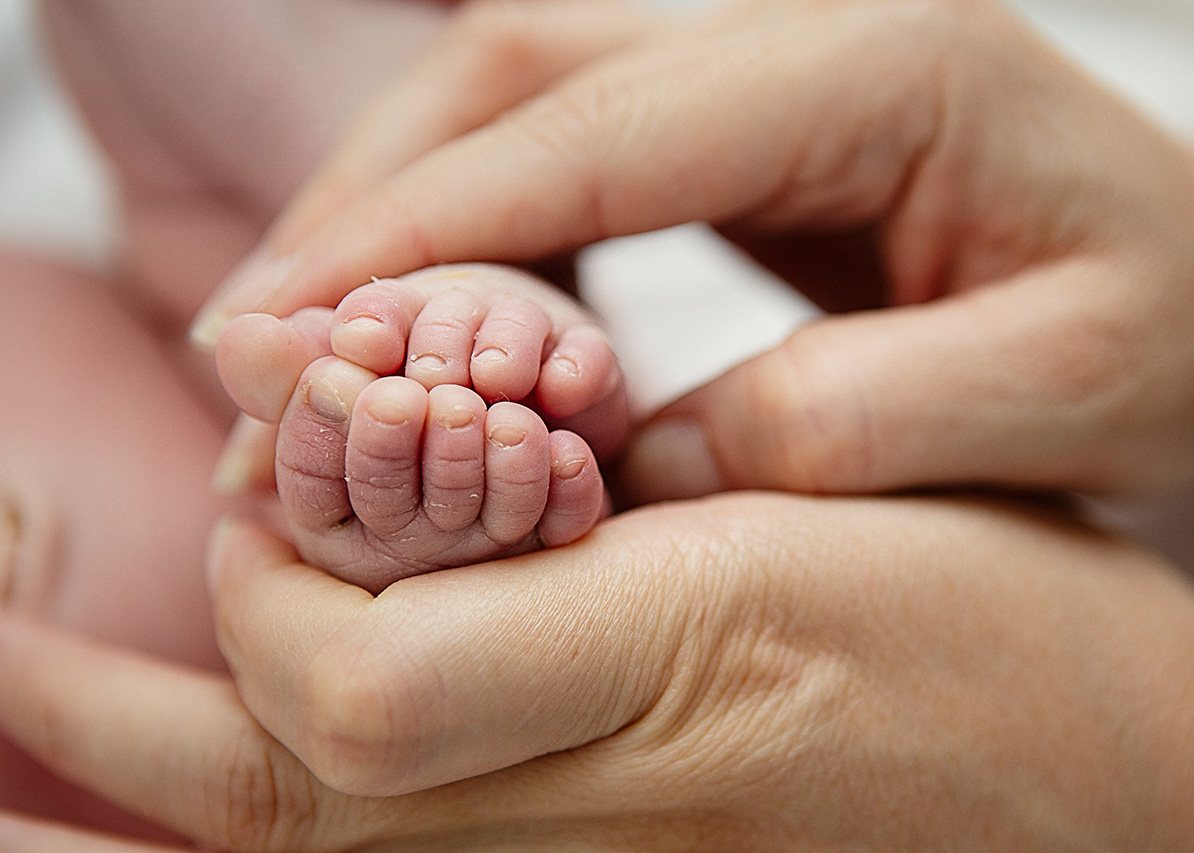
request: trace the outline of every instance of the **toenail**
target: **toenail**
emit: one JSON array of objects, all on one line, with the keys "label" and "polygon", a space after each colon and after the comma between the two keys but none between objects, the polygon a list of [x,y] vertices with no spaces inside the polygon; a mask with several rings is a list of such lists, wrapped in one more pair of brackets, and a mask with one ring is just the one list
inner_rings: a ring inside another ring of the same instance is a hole
[{"label": "toenail", "polygon": [[495,346],[491,346],[484,349],[474,355],[472,360],[488,364],[501,362],[509,359],[509,353],[501,348]]},{"label": "toenail", "polygon": [[450,429],[458,429],[471,425],[477,419],[474,411],[469,407],[461,405],[455,405],[437,415],[436,420],[441,426]]},{"label": "toenail", "polygon": [[569,480],[574,478],[580,474],[585,468],[587,461],[585,457],[578,457],[566,460],[552,460],[552,472],[558,479],[565,480]]},{"label": "toenail", "polygon": [[565,356],[559,355],[555,355],[551,361],[562,370],[572,376],[579,377],[581,373],[578,363],[574,360]]},{"label": "toenail", "polygon": [[402,404],[395,400],[383,397],[369,401],[365,407],[366,413],[375,420],[386,425],[399,426],[406,424],[411,420],[411,414]]},{"label": "toenail", "polygon": [[332,422],[343,422],[347,420],[349,412],[347,407],[334,385],[327,378],[319,377],[309,382],[305,390],[308,403],[314,412]]},{"label": "toenail", "polygon": [[503,448],[516,446],[522,443],[525,439],[527,434],[526,431],[511,425],[498,425],[489,432],[488,437],[491,442],[497,446]]},{"label": "toenail", "polygon": [[413,366],[417,365],[420,369],[439,371],[446,368],[447,362],[445,358],[435,353],[426,353],[415,356],[411,356],[410,365]]},{"label": "toenail", "polygon": [[367,314],[361,314],[352,317],[344,321],[341,325],[341,330],[355,333],[372,334],[378,330],[384,328],[385,324],[381,318],[375,315]]}]

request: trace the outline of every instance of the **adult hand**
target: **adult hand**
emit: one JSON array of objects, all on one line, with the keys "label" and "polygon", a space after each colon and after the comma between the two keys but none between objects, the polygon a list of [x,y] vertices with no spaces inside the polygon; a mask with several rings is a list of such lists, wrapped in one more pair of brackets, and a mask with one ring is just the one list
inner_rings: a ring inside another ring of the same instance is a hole
[{"label": "adult hand", "polygon": [[[1194,229],[1194,161],[1187,151],[1043,46],[1014,18],[990,2],[848,0],[820,3],[750,0],[664,25],[607,4],[482,4],[467,12],[424,68],[456,67],[455,75],[417,74],[387,99],[304,196],[251,267],[236,277],[195,327],[207,339],[233,314],[258,309],[282,315],[308,304],[330,304],[371,275],[397,274],[435,262],[478,259],[523,261],[601,239],[697,219],[708,220],[831,306],[901,307],[834,317],[800,330],[785,344],[663,412],[631,453],[627,482],[638,500],[755,486],[818,491],[862,491],[980,481],[1108,492],[1169,487],[1194,479]],[[587,10],[584,30],[565,23],[577,7]]]},{"label": "adult hand", "polygon": [[[0,727],[57,770],[214,848],[244,850],[781,850],[806,849],[1177,850],[1191,838],[1194,594],[1188,582],[1147,555],[1068,523],[1009,507],[918,499],[863,500],[744,494],[650,508],[616,517],[574,546],[403,581],[375,598],[296,562],[292,550],[254,527],[225,527],[214,549],[214,599],[238,691],[227,681],[116,653],[10,619],[0,621]],[[36,849],[41,828],[0,823],[0,837],[12,853]]]}]

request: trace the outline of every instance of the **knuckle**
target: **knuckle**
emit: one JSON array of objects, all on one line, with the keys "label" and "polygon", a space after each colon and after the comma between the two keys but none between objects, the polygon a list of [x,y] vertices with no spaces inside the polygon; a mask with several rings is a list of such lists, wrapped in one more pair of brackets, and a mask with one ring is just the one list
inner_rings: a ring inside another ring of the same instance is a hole
[{"label": "knuckle", "polygon": [[1082,313],[1075,313],[1057,318],[1057,327],[1045,338],[1044,356],[1036,360],[1039,391],[1043,396],[1065,403],[1115,408],[1123,402],[1122,395],[1133,387],[1133,383],[1125,381],[1138,371],[1133,361],[1133,337],[1120,321]]},{"label": "knuckle", "polygon": [[365,796],[386,795],[403,791],[425,753],[424,716],[417,707],[418,690],[408,690],[391,649],[382,653],[371,640],[361,644],[358,635],[356,648],[349,642],[331,642],[311,661],[303,693],[304,716],[300,737],[304,762],[325,785],[344,793]]},{"label": "knuckle", "polygon": [[225,770],[221,775],[204,781],[199,791],[211,838],[218,847],[241,851],[266,851],[291,849],[291,845],[308,834],[316,814],[316,794],[306,773],[287,773],[295,764],[285,760],[282,748],[255,727],[245,726],[231,741],[220,764]]},{"label": "knuckle", "polygon": [[797,332],[761,361],[761,368],[751,373],[747,395],[754,409],[756,427],[751,428],[750,441],[763,443],[753,455],[771,470],[759,474],[776,481],[772,485],[814,492],[865,490],[874,481],[876,441],[866,399],[859,382],[849,374],[847,359],[816,345],[815,336]]}]

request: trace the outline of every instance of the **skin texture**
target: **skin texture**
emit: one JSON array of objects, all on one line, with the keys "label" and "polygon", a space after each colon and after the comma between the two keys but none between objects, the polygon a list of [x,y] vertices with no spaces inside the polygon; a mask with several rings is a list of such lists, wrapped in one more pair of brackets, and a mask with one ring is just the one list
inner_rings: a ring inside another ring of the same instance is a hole
[{"label": "skin texture", "polygon": [[[203,340],[239,310],[288,312],[307,304],[332,304],[363,276],[397,274],[428,263],[481,258],[522,262],[606,237],[705,219],[830,308],[867,308],[802,328],[784,344],[659,413],[630,454],[624,483],[631,499],[643,501],[755,486],[823,492],[858,492],[974,482],[1120,493],[1179,488],[1194,479],[1189,424],[1194,413],[1194,238],[1186,224],[1194,213],[1194,160],[1187,149],[1079,73],[997,5],[981,0],[838,0],[821,3],[750,0],[668,24],[607,9],[587,30],[594,45],[633,22],[639,36],[593,59],[583,51],[551,81],[494,89],[483,78],[430,80],[425,70],[471,46],[481,69],[497,64],[511,42],[532,56],[551,55],[564,27],[505,40],[494,36],[536,4],[478,4],[414,74],[435,93],[436,109],[419,111],[404,84],[386,92],[246,268],[236,273],[193,330]],[[378,131],[410,115],[425,117],[424,127],[449,129],[430,154],[399,143],[381,153]],[[494,116],[475,130],[462,116]]]},{"label": "skin texture", "polygon": [[[1189,834],[1189,585],[1147,555],[1033,512],[943,500],[824,501],[781,496],[725,496],[611,519],[576,547],[415,579],[377,600],[294,562],[294,553],[254,528],[225,527],[212,557],[222,642],[245,705],[229,681],[77,641],[5,616],[0,630],[2,728],[52,766],[157,820],[222,849],[1181,849]],[[809,4],[807,26],[782,28],[784,8],[752,3],[598,62],[523,108],[393,173],[429,203],[416,209],[451,226],[428,258],[526,256],[709,209],[766,257],[790,253],[792,222],[842,228],[888,265],[890,301],[911,302],[945,293],[917,310],[857,316],[826,327],[843,331],[834,358],[792,360],[790,349],[715,387],[695,411],[696,432],[717,448],[712,473],[734,484],[829,487],[985,476],[1124,486],[1117,448],[1136,448],[1145,486],[1184,477],[1186,152],[1057,62],[1008,19],[981,4]],[[826,147],[776,146],[784,167],[758,185],[709,164],[758,162],[750,145],[774,139],[756,128],[728,161],[722,137],[690,133],[701,103],[652,97],[634,79],[678,85],[667,69],[725,68],[691,61],[730,54],[738,67],[760,29],[794,46],[810,33],[845,39],[852,50],[796,51],[820,85],[779,87],[816,96],[793,104]],[[776,362],[865,402],[835,421],[787,385],[775,389]],[[707,413],[747,404],[759,413],[755,447],[741,451]],[[466,170],[509,143],[531,151],[534,180]],[[13,819],[0,822],[5,847],[41,850],[64,832]],[[860,447],[833,430],[787,430],[794,415],[818,413],[808,424],[879,424]],[[1106,340],[1130,345],[1094,349],[1060,322],[1079,304]],[[589,145],[630,178],[595,196]],[[1081,280],[1118,284],[1092,289],[1041,286],[1030,274],[1079,269]],[[891,367],[874,384],[832,382],[843,363]],[[1139,298],[1130,324],[1107,326],[1129,276]],[[882,427],[882,390],[901,395],[889,408],[926,419]],[[511,204],[527,226],[499,247],[495,236]],[[892,35],[894,15],[919,36],[912,57]],[[876,341],[882,359],[866,362],[845,341]],[[994,349],[974,329],[1019,331]],[[912,345],[941,333],[938,361]],[[682,468],[653,454],[644,462],[673,477]],[[1106,361],[1127,375],[1105,396]],[[408,794],[396,800],[352,799],[345,793]],[[830,435],[827,455],[798,441]],[[494,197],[467,194],[509,177]],[[1088,351],[1114,353],[1085,372]],[[531,226],[559,217],[563,235]],[[1177,447],[1161,472],[1156,447]],[[680,117],[642,107],[673,103]]]},{"label": "skin texture", "polygon": [[[1194,639],[1194,589],[1155,558],[1055,517],[1011,506],[953,499],[822,499],[742,493],[615,516],[580,543],[507,561],[410,578],[375,598],[295,561],[289,546],[248,525],[224,526],[214,545],[212,579],[221,639],[237,683],[112,651],[9,618],[0,621],[0,677],[13,688],[0,697],[0,724],[27,748],[67,774],[217,849],[248,850],[1179,850],[1188,842],[1192,676],[1185,651]],[[11,821],[0,826],[8,850],[35,850],[42,830]]]},{"label": "skin texture", "polygon": [[[434,4],[340,3],[330,20],[315,3],[256,4],[231,0],[171,10],[152,2],[49,2],[38,10],[58,68],[118,175],[123,200],[122,255],[108,278],[72,270],[44,259],[0,248],[0,287],[4,400],[0,424],[6,439],[0,457],[0,603],[6,610],[59,625],[87,636],[204,668],[221,669],[202,571],[205,540],[215,519],[234,505],[214,497],[208,483],[233,413],[207,358],[186,347],[185,330],[194,312],[320,160],[346,118],[436,30],[445,10]],[[55,779],[5,740],[0,742],[0,808],[141,836],[165,837],[106,804]],[[363,49],[349,72],[338,57],[350,47]],[[258,81],[247,102],[232,82]],[[261,436],[243,427],[237,434],[250,444]]]},{"label": "skin texture", "polygon": [[598,460],[608,461],[625,439],[630,425],[626,388],[616,360],[599,326],[578,305],[542,280],[507,268],[484,265],[451,265],[362,285],[332,311],[308,308],[282,320],[266,314],[241,315],[222,332],[216,356],[221,380],[246,414],[276,428],[272,480],[300,553],[314,564],[376,593],[402,577],[572,542],[590,530],[607,505]]}]

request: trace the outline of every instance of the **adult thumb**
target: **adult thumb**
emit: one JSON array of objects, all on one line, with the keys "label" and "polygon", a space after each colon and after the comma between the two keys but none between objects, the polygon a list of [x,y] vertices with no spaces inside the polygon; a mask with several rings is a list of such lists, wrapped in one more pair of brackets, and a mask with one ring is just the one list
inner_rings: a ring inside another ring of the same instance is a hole
[{"label": "adult thumb", "polygon": [[1002,285],[927,304],[825,318],[798,330],[778,347],[736,367],[660,410],[633,435],[618,476],[624,499],[633,504],[691,497],[727,489],[768,489],[820,493],[868,493],[913,487],[985,483],[1030,488],[1061,486],[1096,491],[1114,489],[1121,474],[1104,425],[1115,419],[1098,409],[1121,397],[1107,391],[1122,372],[1114,367],[1123,359],[1088,313],[1069,299],[1045,298],[1034,287]]}]

